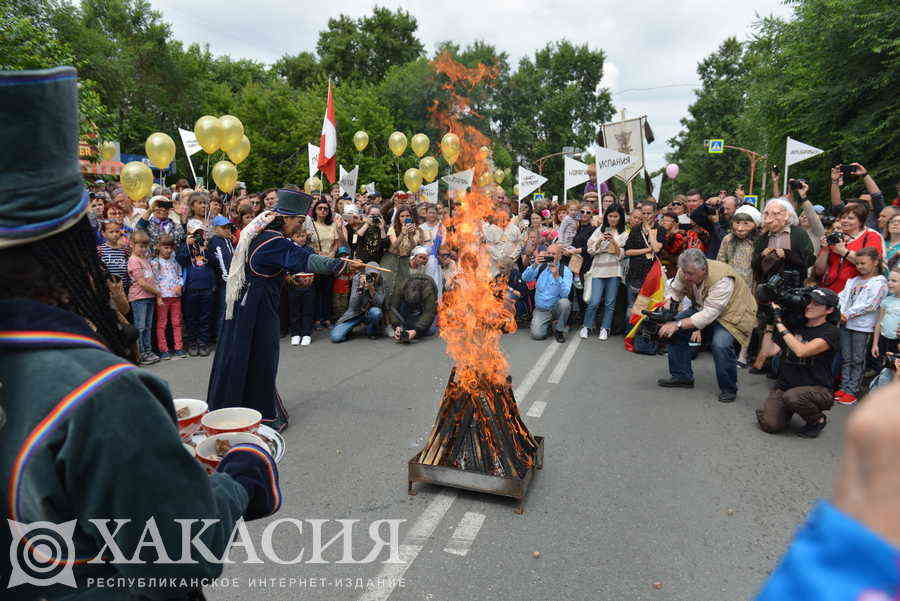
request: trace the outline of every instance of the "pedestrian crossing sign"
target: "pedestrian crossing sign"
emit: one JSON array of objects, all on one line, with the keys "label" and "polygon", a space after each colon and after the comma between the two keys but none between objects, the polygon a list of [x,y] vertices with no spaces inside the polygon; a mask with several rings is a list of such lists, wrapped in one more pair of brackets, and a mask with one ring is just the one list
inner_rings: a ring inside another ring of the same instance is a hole
[{"label": "pedestrian crossing sign", "polygon": [[743,204],[746,204],[756,206],[758,203],[758,196],[756,195],[745,195],[743,200]]},{"label": "pedestrian crossing sign", "polygon": [[545,201],[545,194],[540,192],[537,192],[533,194],[532,201],[536,203]]},{"label": "pedestrian crossing sign", "polygon": [[719,154],[723,153],[724,149],[724,139],[710,139],[709,142],[708,152],[711,154]]}]

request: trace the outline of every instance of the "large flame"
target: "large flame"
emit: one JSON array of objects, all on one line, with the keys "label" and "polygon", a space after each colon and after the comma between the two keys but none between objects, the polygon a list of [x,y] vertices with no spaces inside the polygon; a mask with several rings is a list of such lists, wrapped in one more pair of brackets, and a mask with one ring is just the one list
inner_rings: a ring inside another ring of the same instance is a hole
[{"label": "large flame", "polygon": [[[494,214],[493,202],[487,190],[478,189],[473,183],[472,191],[461,198],[462,208],[454,211],[447,223],[449,245],[458,251],[459,274],[455,281],[456,287],[444,294],[440,309],[440,334],[447,344],[447,352],[455,362],[457,382],[469,393],[483,392],[485,384],[500,386],[505,384],[508,371],[508,361],[500,349],[501,334],[515,329],[514,315],[504,304],[506,283],[492,279],[491,260],[483,242],[482,226],[486,219]],[[459,171],[474,167],[476,183],[482,174],[491,170],[489,159],[480,149],[491,144],[491,140],[470,123],[481,118],[470,106],[467,94],[474,86],[496,76],[496,70],[480,64],[474,68],[468,68],[455,61],[446,51],[431,63],[436,72],[448,80],[443,86],[448,100],[436,100],[430,109],[432,119],[440,131],[456,133],[461,143],[460,157],[454,168]]]}]

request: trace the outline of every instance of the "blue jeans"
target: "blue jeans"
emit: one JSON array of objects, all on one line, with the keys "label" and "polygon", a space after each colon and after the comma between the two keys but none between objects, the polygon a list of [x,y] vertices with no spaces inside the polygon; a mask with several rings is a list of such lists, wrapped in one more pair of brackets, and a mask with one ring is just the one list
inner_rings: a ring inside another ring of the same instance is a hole
[{"label": "blue jeans", "polygon": [[135,328],[139,331],[139,350],[141,354],[147,353],[152,351],[151,343],[153,318],[156,302],[155,298],[134,300],[131,303]]},{"label": "blue jeans", "polygon": [[594,326],[597,310],[600,304],[601,300],[604,301],[604,310],[602,320],[601,327],[609,331],[612,327],[615,306],[620,278],[618,277],[611,277],[607,278],[593,278],[591,284],[591,292],[590,299],[586,308],[583,324],[583,327],[590,328]]},{"label": "blue jeans", "polygon": [[207,346],[210,342],[210,329],[212,325],[212,308],[213,302],[212,289],[189,289],[184,292],[182,299],[183,326],[184,330],[183,338],[185,347],[196,346]]},{"label": "blue jeans", "polygon": [[630,285],[626,285],[627,303],[627,308],[630,309],[633,305],[640,291],[640,288],[634,289]]},{"label": "blue jeans", "polygon": [[[716,375],[720,392],[729,393],[737,393],[737,356],[735,352],[735,339],[720,322],[716,321],[708,326],[712,332],[710,348],[714,358]],[[671,337],[668,349],[668,366],[671,377],[683,381],[693,381],[694,377],[691,364],[692,358],[692,352],[689,343],[691,333],[695,330],[680,330]],[[676,314],[676,320],[690,317],[695,311],[689,310]]]},{"label": "blue jeans", "polygon": [[361,323],[366,323],[366,327],[367,335],[378,335],[380,332],[380,327],[382,316],[382,310],[378,307],[371,307],[366,313],[335,325],[331,331],[330,336],[332,342],[337,343],[345,341],[352,329]]}]

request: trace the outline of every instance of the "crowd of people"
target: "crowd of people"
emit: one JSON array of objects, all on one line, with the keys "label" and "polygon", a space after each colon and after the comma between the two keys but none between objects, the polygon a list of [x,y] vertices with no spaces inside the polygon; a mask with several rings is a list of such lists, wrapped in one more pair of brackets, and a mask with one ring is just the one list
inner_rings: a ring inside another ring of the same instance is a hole
[{"label": "crowd of people", "polygon": [[[779,389],[790,384],[782,377],[796,364],[829,363],[807,386],[818,387],[818,406],[827,410],[832,401],[852,405],[864,392],[864,381],[878,385],[892,379],[900,312],[900,269],[896,259],[900,245],[900,201],[885,203],[884,194],[862,165],[833,168],[828,196],[815,205],[809,182],[791,179],[788,194],[780,195],[778,173],[772,173],[773,192],[762,211],[744,201],[743,189],[706,196],[697,188],[660,205],[653,196],[634,202],[590,181],[580,198],[565,203],[509,199],[499,185],[483,190],[494,202],[495,212],[483,222],[482,235],[496,277],[503,278],[516,319],[537,341],[550,336],[563,343],[571,328],[581,337],[606,341],[631,329],[641,288],[657,261],[667,282],[668,298],[679,303],[678,319],[662,328],[661,338],[651,345],[637,344],[637,352],[668,355],[671,378],[660,380],[660,386],[694,386],[690,359],[708,349],[716,361],[720,401],[735,400],[738,369],[775,378]],[[447,236],[448,216],[461,199],[448,196],[445,203],[429,204],[415,194],[399,190],[388,198],[362,192],[350,198],[335,184],[328,193],[316,193],[303,227],[292,235],[292,241],[323,257],[356,259],[368,265],[362,271],[335,276],[300,274],[288,278],[281,297],[282,332],[294,346],[309,346],[315,338],[343,342],[355,335],[388,336],[402,344],[437,333],[437,308],[444,291],[453,287],[458,268]],[[241,187],[230,196],[190,188],[184,179],[171,188],[157,186],[146,201],[133,202],[113,183],[92,183],[90,214],[97,231],[98,251],[113,278],[113,296],[137,329],[140,361],[147,364],[173,357],[208,355],[222,326],[224,295],[232,255],[245,225],[278,202],[275,188],[254,194]],[[790,289],[806,295],[803,307],[823,301],[831,316],[824,320],[823,346],[819,360],[795,353],[779,331],[778,311],[770,305]],[[784,429],[788,410],[782,400],[771,400],[771,407],[760,411],[760,426],[769,432]],[[867,192],[856,198],[842,199],[845,176],[861,180]],[[824,426],[824,413],[800,415]],[[722,280],[717,287],[705,286],[711,273]],[[810,297],[812,286],[834,293]]]}]

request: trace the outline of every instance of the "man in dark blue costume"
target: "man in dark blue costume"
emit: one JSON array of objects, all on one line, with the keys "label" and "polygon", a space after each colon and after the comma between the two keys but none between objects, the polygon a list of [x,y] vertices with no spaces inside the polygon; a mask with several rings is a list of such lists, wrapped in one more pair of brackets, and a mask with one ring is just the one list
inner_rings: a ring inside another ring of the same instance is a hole
[{"label": "man in dark blue costume", "polygon": [[332,275],[340,273],[346,264],[343,260],[321,257],[292,242],[291,234],[302,226],[312,197],[302,192],[290,190],[277,190],[278,204],[270,211],[264,212],[244,228],[229,270],[225,307],[226,313],[224,326],[218,343],[210,378],[207,401],[211,409],[238,406],[254,408],[262,413],[264,423],[281,432],[287,427],[289,417],[275,386],[279,356],[279,307],[280,291],[284,275],[303,272]]}]

